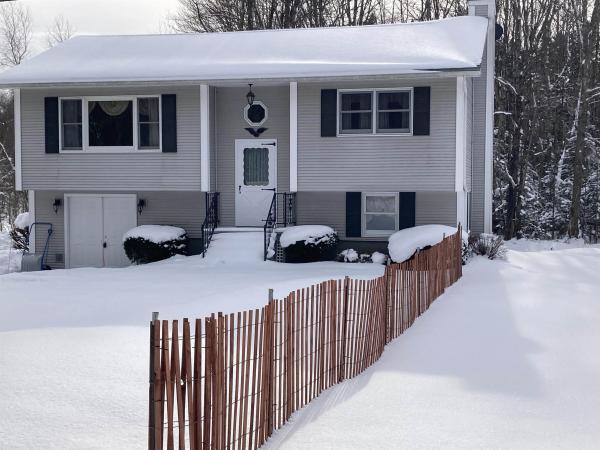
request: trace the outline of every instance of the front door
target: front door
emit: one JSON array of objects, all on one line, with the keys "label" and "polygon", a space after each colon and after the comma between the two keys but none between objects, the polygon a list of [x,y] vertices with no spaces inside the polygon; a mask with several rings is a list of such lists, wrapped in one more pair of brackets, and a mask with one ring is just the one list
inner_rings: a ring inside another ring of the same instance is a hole
[{"label": "front door", "polygon": [[82,267],[120,267],[130,264],[123,249],[123,234],[137,225],[136,208],[136,195],[115,194],[97,195],[82,195],[74,194],[65,196],[65,220],[67,227],[67,233],[65,238],[67,259],[67,267],[73,268]]},{"label": "front door", "polygon": [[277,141],[272,139],[260,139],[256,140],[246,139],[235,140],[235,198],[236,226],[263,226],[266,219],[277,181]]}]

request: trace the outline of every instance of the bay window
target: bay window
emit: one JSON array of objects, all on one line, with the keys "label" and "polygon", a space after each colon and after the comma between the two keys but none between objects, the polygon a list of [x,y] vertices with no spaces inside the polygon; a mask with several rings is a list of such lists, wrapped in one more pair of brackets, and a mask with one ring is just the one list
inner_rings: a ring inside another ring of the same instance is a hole
[{"label": "bay window", "polygon": [[120,96],[116,97],[96,97],[60,98],[60,152],[81,151],[89,152],[124,151],[160,151],[161,125],[160,96]]}]

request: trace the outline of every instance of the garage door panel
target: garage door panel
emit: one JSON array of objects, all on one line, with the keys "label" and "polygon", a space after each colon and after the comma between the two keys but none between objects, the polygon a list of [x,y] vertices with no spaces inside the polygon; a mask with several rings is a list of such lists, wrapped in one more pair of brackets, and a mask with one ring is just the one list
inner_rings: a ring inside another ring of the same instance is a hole
[{"label": "garage door panel", "polygon": [[102,197],[93,197],[71,197],[68,199],[69,203],[69,265],[72,268],[83,267],[103,267],[103,253],[102,244],[103,240],[102,229],[103,214],[102,211]]},{"label": "garage door panel", "polygon": [[106,243],[106,247],[104,250],[104,262],[106,267],[120,267],[129,265],[129,261],[125,253],[123,246],[123,235],[137,224],[135,197],[104,197],[103,201],[104,209],[104,216],[103,220],[104,232],[104,239]]}]

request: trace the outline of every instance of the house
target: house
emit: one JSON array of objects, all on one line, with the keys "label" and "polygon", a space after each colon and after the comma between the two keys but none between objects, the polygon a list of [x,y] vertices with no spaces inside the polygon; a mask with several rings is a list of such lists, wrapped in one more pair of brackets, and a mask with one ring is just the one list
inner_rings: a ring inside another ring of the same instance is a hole
[{"label": "house", "polygon": [[[48,264],[53,267],[116,266],[126,263],[121,240],[124,231],[140,224],[171,224],[186,228],[194,248],[201,248],[201,227],[207,213],[207,193],[219,193],[218,211],[221,227],[263,227],[274,193],[291,193],[297,224],[325,224],[335,228],[345,246],[381,245],[397,229],[426,223],[461,224],[477,232],[491,232],[493,95],[495,8],[493,0],[470,0],[468,16],[422,23],[354,27],[176,35],[116,36],[79,36],[1,74],[0,87],[14,89],[17,189],[28,190],[31,211],[36,221],[53,223],[54,233],[49,244]],[[32,245],[43,247],[46,233],[39,229]]]}]

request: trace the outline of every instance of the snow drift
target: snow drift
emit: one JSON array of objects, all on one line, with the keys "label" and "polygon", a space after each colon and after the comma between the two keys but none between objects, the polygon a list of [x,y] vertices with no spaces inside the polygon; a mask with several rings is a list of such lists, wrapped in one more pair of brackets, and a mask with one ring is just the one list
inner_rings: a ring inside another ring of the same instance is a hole
[{"label": "snow drift", "polygon": [[428,246],[432,246],[442,241],[446,237],[456,233],[458,228],[443,225],[424,225],[401,230],[391,235],[388,241],[388,248],[390,256],[393,262],[400,263],[410,258],[418,250]]}]

